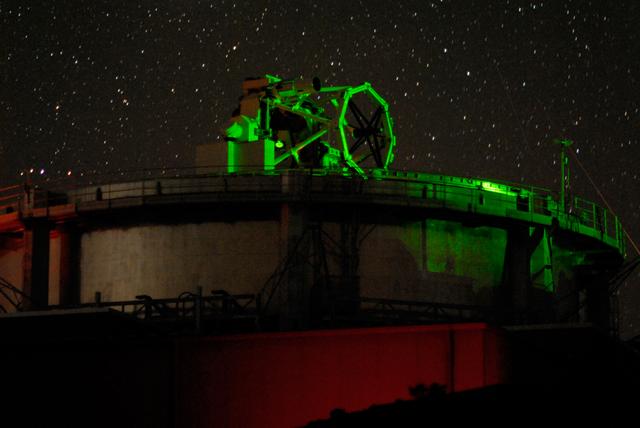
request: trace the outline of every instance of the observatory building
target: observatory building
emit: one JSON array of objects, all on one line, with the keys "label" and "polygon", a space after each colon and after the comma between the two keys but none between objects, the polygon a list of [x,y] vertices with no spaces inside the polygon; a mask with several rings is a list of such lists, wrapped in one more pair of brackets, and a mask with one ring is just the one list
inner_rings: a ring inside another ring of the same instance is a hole
[{"label": "observatory building", "polygon": [[[0,327],[15,344],[55,341],[52,359],[74,373],[73,367],[88,367],[63,351],[66,345],[103,363],[118,385],[127,385],[132,363],[145,366],[137,375],[155,388],[141,406],[168,408],[143,423],[155,426],[267,425],[272,426],[302,425],[339,407],[352,411],[405,397],[411,385],[439,383],[450,392],[507,382],[513,374],[504,369],[505,326],[555,325],[568,327],[583,323],[615,331],[616,308],[610,290],[625,272],[625,238],[618,218],[596,204],[569,193],[565,182],[559,192],[521,184],[392,169],[396,141],[389,106],[368,82],[358,86],[323,87],[319,81],[285,80],[269,75],[243,81],[240,102],[227,128],[224,143],[198,146],[195,168],[146,170],[123,176],[92,177],[54,185],[32,183],[3,189],[0,219],[0,304],[6,314],[0,317]],[[42,378],[64,383],[70,377],[86,388],[81,376],[59,374],[56,369],[28,359]],[[98,337],[100,344],[85,352],[80,344]],[[119,409],[130,417],[132,412],[122,398]],[[384,371],[384,379],[364,380]],[[18,350],[14,362],[26,356]]]}]

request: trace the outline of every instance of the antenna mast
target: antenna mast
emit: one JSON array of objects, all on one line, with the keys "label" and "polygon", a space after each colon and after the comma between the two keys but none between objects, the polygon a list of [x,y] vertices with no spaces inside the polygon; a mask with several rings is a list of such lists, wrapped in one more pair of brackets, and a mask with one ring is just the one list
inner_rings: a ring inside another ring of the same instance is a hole
[{"label": "antenna mast", "polygon": [[566,139],[555,139],[554,143],[561,145],[561,178],[560,185],[561,183],[560,196],[560,207],[562,212],[566,212],[567,198],[569,192],[570,184],[570,174],[569,159],[567,153],[567,148],[571,146],[574,143],[570,140]]}]

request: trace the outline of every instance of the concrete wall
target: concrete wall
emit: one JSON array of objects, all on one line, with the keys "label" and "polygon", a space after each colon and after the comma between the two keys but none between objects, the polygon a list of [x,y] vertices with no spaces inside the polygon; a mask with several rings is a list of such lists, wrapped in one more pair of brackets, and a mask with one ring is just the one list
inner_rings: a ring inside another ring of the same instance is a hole
[{"label": "concrete wall", "polygon": [[[213,289],[224,289],[231,293],[251,293],[259,291],[280,261],[281,224],[274,221],[234,223],[213,223],[170,225],[152,225],[100,230],[84,233],[81,240],[81,302],[92,302],[96,291],[101,291],[103,300],[130,300],[140,293],[157,298],[177,297],[183,291],[193,291],[200,285],[207,294]],[[361,296],[368,297],[432,301],[450,303],[487,303],[483,293],[500,284],[505,251],[504,230],[485,227],[466,227],[454,222],[428,220],[398,225],[378,225],[361,244],[359,270]],[[322,226],[339,243],[339,227],[336,223]],[[331,275],[338,275],[340,271],[337,261],[329,256]],[[53,260],[56,256],[55,245],[50,253]],[[55,286],[55,274],[50,284]]]},{"label": "concrete wall", "polygon": [[169,225],[151,225],[101,230],[84,233],[81,239],[80,277],[82,302],[92,301],[96,291],[102,292],[103,301],[131,300],[140,294],[147,294],[154,298],[173,298],[186,291],[194,291],[200,285],[206,295],[215,289],[224,289],[233,294],[255,292],[259,291],[279,261],[279,222],[248,222],[233,223],[212,223]]},{"label": "concrete wall", "polygon": [[428,219],[422,222],[407,223],[403,225],[378,225],[364,241],[361,248],[360,274],[362,295],[368,297],[434,301],[445,303],[489,304],[491,300],[491,290],[501,284],[506,240],[506,231],[488,227],[467,227],[457,222]]},{"label": "concrete wall", "polygon": [[[0,277],[1,277],[19,289],[22,289],[23,279],[22,262],[24,255],[24,251],[21,237],[13,237],[7,236],[0,238],[2,244],[0,247]],[[7,312],[13,312],[14,309],[3,296],[0,295],[0,304]],[[12,298],[14,297],[9,293]]]},{"label": "concrete wall", "polygon": [[[23,269],[24,247],[22,237],[13,237],[5,236],[0,239],[0,276],[18,289],[23,290]],[[60,241],[59,236],[55,233],[50,233],[50,240],[49,263],[49,297],[48,304],[55,305],[59,303],[60,267]],[[13,312],[13,307],[8,303],[4,297],[0,295],[0,304],[9,312]]]},{"label": "concrete wall", "polygon": [[[276,220],[262,221],[215,222],[165,225],[159,224],[107,228],[81,232],[80,243],[80,302],[93,302],[96,292],[101,292],[103,301],[133,300],[136,295],[145,294],[155,298],[174,298],[186,291],[194,292],[199,285],[207,295],[214,289],[223,289],[233,294],[259,292],[281,262],[286,251],[287,229]],[[394,224],[360,225],[360,239],[365,231],[371,231],[361,243],[358,271],[361,297],[430,301],[434,302],[491,305],[496,291],[502,283],[506,246],[506,231],[496,227],[475,227],[454,221],[427,219]],[[545,235],[531,258],[531,272],[534,291],[534,306],[552,307],[559,321],[575,313],[575,319],[579,319],[576,281],[573,270],[575,266],[585,263],[585,253],[566,248]],[[20,234],[6,235],[0,239],[0,276],[19,289],[23,287],[24,242]],[[55,305],[61,302],[61,235],[56,228],[50,232],[48,304]],[[334,244],[340,242],[340,225],[336,223],[323,223],[323,230],[332,237]],[[334,254],[328,254],[330,276],[341,275],[340,259]],[[307,244],[301,256],[302,263],[314,256],[312,247]],[[1,295],[0,304],[9,311],[14,310]],[[554,296],[568,296],[553,303]],[[313,272],[307,267],[309,279]]]}]

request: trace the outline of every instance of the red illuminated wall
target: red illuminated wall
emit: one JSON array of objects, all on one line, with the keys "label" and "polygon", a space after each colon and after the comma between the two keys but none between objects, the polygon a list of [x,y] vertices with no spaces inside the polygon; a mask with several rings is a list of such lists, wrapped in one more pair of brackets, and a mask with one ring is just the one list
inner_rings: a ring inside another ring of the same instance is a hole
[{"label": "red illuminated wall", "polygon": [[502,382],[501,341],[497,331],[481,323],[449,325],[358,329],[287,333],[252,334],[180,341],[177,346],[176,361],[176,426],[211,427],[286,427],[303,425],[312,420],[328,417],[331,410],[341,408],[350,411],[363,409],[375,404],[389,403],[399,399],[410,399],[408,388],[420,384],[429,385],[436,383],[446,385],[448,391],[458,391]]}]

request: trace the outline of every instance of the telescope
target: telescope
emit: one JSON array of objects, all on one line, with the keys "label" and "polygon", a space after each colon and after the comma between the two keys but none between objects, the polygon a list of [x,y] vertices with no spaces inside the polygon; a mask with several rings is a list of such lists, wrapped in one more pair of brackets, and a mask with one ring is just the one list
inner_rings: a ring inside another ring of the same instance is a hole
[{"label": "telescope", "polygon": [[225,139],[228,145],[228,167],[230,172],[237,172],[258,166],[265,169],[285,168],[318,168],[351,170],[366,178],[365,168],[388,168],[393,161],[393,153],[396,142],[388,104],[368,82],[355,86],[334,86],[324,87],[318,76],[311,79],[284,79],[271,75],[257,78],[247,78],[242,84],[242,95],[239,106],[234,112],[225,133]]}]

